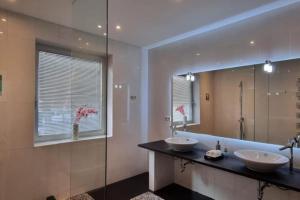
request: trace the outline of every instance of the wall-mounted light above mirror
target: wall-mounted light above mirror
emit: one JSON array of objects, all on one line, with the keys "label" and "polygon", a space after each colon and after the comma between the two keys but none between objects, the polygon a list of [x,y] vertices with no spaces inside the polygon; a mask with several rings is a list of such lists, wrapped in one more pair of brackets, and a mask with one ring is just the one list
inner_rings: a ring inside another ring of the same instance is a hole
[{"label": "wall-mounted light above mirror", "polygon": [[189,72],[185,75],[187,81],[195,82],[193,81],[195,81],[195,77],[193,73]]},{"label": "wall-mounted light above mirror", "polygon": [[273,66],[271,61],[270,60],[266,60],[263,68],[266,73],[272,73],[273,71]]}]

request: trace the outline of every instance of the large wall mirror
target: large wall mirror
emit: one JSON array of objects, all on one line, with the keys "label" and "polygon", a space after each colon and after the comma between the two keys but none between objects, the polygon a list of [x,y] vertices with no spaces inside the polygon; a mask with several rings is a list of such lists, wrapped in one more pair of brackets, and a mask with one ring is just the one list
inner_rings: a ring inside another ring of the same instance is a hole
[{"label": "large wall mirror", "polygon": [[294,137],[300,133],[300,59],[270,63],[272,62],[268,61],[262,64],[195,73],[189,73],[173,77],[172,84],[172,117],[173,123],[177,125],[177,130],[184,130],[189,132],[200,133],[246,140],[256,141],[275,144],[286,144],[289,139]]}]

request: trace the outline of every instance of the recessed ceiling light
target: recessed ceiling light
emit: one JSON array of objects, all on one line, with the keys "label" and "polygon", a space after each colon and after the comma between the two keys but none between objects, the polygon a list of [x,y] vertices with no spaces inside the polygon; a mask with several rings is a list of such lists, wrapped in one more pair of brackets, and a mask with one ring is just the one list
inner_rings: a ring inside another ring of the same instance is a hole
[{"label": "recessed ceiling light", "polygon": [[194,54],[197,56],[198,56],[202,55],[199,53]]},{"label": "recessed ceiling light", "polygon": [[116,25],[116,27],[114,27],[118,30],[121,30],[121,26],[120,25]]},{"label": "recessed ceiling light", "polygon": [[90,43],[86,42],[86,45],[89,46],[89,44]]},{"label": "recessed ceiling light", "polygon": [[3,22],[7,22],[7,19],[5,18],[1,18],[2,23]]},{"label": "recessed ceiling light", "polygon": [[103,33],[104,36],[108,35],[106,34],[108,33]]},{"label": "recessed ceiling light", "polygon": [[5,33],[2,31],[0,31],[1,36],[3,34]]},{"label": "recessed ceiling light", "polygon": [[97,25],[97,26],[100,30],[102,27],[101,25]]},{"label": "recessed ceiling light", "polygon": [[250,46],[254,46],[255,45],[255,41],[253,40],[249,42],[250,44]]},{"label": "recessed ceiling light", "polygon": [[78,41],[82,41],[82,38],[80,37],[79,36]]}]

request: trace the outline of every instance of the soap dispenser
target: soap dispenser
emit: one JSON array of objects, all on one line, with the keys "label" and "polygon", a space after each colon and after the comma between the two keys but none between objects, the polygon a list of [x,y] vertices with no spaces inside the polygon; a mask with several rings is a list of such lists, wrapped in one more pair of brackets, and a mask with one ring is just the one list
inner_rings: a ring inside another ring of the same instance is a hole
[{"label": "soap dispenser", "polygon": [[220,141],[217,141],[216,150],[221,150],[221,148]]}]

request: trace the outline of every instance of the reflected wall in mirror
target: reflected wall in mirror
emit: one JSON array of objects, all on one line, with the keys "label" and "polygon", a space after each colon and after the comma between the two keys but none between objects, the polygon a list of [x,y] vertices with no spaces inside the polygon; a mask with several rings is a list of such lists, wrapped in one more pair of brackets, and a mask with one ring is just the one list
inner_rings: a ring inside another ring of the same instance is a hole
[{"label": "reflected wall in mirror", "polygon": [[189,132],[200,133],[232,138],[278,144],[286,144],[289,139],[295,137],[300,131],[300,59],[271,63],[271,70],[263,64],[211,71],[201,72],[192,74],[196,79],[192,81],[187,75],[174,76],[172,86],[172,115],[173,123],[177,124],[177,130],[184,130]]}]

